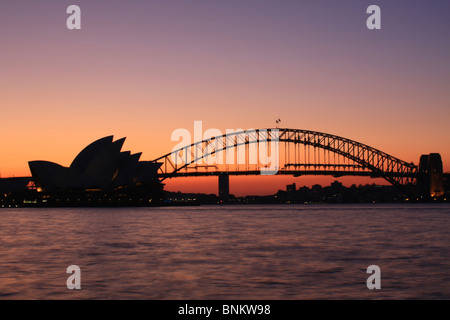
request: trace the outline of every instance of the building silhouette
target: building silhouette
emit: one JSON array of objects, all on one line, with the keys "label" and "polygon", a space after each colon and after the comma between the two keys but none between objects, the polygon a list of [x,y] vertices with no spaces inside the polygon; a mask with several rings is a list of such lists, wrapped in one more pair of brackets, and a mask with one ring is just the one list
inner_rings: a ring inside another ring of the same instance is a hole
[{"label": "building silhouette", "polygon": [[121,151],[125,138],[113,141],[113,136],[107,136],[91,143],[78,154],[68,168],[49,161],[30,161],[29,165],[33,180],[38,194],[37,201],[43,204],[66,205],[127,205],[157,203],[161,201],[163,187],[156,175],[161,163],[149,161],[139,161],[141,153],[132,154],[128,151]]}]

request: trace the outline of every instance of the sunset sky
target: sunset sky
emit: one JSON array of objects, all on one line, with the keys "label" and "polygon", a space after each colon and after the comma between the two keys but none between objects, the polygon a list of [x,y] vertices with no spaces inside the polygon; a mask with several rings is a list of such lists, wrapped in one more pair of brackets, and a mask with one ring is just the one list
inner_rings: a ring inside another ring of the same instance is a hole
[{"label": "sunset sky", "polygon": [[[173,0],[127,1],[123,0],[25,1],[1,0],[0,5],[0,175],[4,177],[29,175],[28,160],[47,160],[68,166],[80,150],[94,140],[112,134],[116,138],[127,137],[123,150],[143,153],[141,160],[151,160],[171,151],[176,142],[171,141],[171,133],[178,128],[193,130],[194,120],[203,120],[203,129],[274,128],[277,117],[282,120],[281,127],[315,130],[338,135],[362,142],[406,161],[417,163],[421,154],[437,152],[442,155],[445,172],[450,170],[450,1],[370,0],[311,1],[289,0]],[[327,184],[335,179],[327,177],[240,177],[231,179],[231,192],[237,194],[271,194],[293,182],[298,185]],[[167,182],[166,189],[217,193],[217,178],[181,178]],[[81,7],[81,30],[68,30],[66,9],[71,3]],[[367,30],[367,6],[375,4],[381,7],[381,30]],[[346,178],[340,180],[348,184],[379,180]]]}]

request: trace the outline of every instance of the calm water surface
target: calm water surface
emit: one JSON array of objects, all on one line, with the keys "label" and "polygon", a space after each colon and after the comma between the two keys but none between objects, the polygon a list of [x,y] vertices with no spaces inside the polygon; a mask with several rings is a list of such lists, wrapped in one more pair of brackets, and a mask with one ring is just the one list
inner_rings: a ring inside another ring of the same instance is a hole
[{"label": "calm water surface", "polygon": [[[412,205],[306,205],[218,206],[146,208],[26,209],[0,209],[0,299],[368,299],[450,299],[450,206],[442,204],[416,204]],[[66,285],[66,267],[76,264],[81,268],[81,290],[67,290]],[[381,290],[367,290],[367,267],[374,264],[381,268]]]}]

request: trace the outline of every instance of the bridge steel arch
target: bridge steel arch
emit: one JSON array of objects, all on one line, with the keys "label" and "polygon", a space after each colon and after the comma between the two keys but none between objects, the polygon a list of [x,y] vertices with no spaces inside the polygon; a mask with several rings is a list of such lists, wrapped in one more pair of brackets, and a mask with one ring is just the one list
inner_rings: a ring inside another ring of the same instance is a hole
[{"label": "bridge steel arch", "polygon": [[[306,174],[339,176],[348,175],[378,177],[383,178],[395,186],[404,186],[417,183],[418,167],[412,163],[409,163],[370,146],[350,139],[331,134],[308,130],[283,128],[269,128],[267,129],[249,129],[226,134],[190,144],[166,154],[154,160],[156,162],[163,162],[157,174],[162,180],[182,176],[200,176],[228,174],[233,175],[260,174],[260,164],[256,169],[250,170],[248,166],[241,170],[217,170],[217,166],[207,166],[199,164],[202,160],[220,152],[225,152],[231,148],[246,147],[245,159],[249,158],[250,144],[258,145],[262,142],[275,141],[284,146],[284,154],[279,154],[284,156],[284,164],[278,168],[277,174],[284,174],[297,176]],[[314,152],[314,161],[310,162],[311,152]],[[203,166],[207,170],[199,171]],[[304,162],[299,161],[303,155]],[[304,147],[303,153],[299,150]]]}]

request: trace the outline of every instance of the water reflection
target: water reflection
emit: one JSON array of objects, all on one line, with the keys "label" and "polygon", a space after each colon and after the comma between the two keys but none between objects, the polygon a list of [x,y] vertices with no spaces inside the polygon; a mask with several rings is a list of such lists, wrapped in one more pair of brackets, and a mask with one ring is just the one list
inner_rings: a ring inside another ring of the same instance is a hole
[{"label": "water reflection", "polygon": [[[450,281],[449,236],[450,205],[435,205],[336,205],[312,206],[298,205],[250,206],[203,206],[199,207],[88,209],[1,209],[0,298],[7,299],[320,299],[404,298],[450,299]],[[366,288],[366,268],[373,264],[381,266],[382,290],[371,291]],[[66,267],[73,264],[81,267],[82,290],[71,291],[66,288]]]}]

